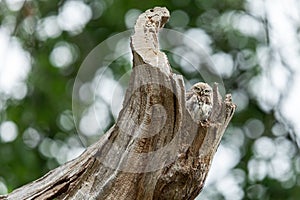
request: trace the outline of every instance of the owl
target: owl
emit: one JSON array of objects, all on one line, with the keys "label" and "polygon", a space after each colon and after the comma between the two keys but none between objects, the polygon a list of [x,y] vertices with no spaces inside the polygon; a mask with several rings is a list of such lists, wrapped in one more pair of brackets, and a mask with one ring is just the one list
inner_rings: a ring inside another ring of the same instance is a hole
[{"label": "owl", "polygon": [[213,93],[212,88],[206,83],[200,82],[193,85],[190,90],[186,92],[186,107],[193,119],[194,120],[198,122],[206,122],[208,119],[211,113],[213,105]]}]

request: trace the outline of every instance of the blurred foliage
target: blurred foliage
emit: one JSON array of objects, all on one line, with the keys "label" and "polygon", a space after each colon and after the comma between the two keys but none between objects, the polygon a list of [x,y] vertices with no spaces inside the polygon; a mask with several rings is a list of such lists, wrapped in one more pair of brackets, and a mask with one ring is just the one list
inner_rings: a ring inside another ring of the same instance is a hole
[{"label": "blurred foliage", "polygon": [[[77,135],[72,119],[72,95],[73,85],[80,65],[92,49],[101,42],[113,35],[131,28],[126,22],[126,16],[135,11],[142,12],[155,6],[165,6],[170,10],[172,19],[165,27],[183,32],[192,28],[201,29],[211,38],[209,54],[222,52],[232,58],[234,67],[229,76],[222,76],[227,91],[232,92],[240,108],[235,115],[229,128],[224,136],[222,144],[230,146],[237,151],[238,157],[236,163],[227,173],[232,175],[238,187],[238,195],[230,199],[296,199],[300,196],[299,183],[300,162],[298,148],[293,135],[285,125],[285,121],[277,116],[276,106],[266,110],[258,98],[252,94],[249,88],[253,79],[261,74],[263,68],[257,60],[257,51],[260,46],[269,46],[266,23],[264,18],[255,18],[263,27],[263,34],[255,35],[246,34],[234,26],[230,19],[236,14],[251,16],[245,6],[247,2],[242,0],[199,0],[145,1],[131,0],[127,1],[115,0],[90,0],[80,1],[90,9],[92,14],[83,25],[75,30],[63,29],[49,35],[39,32],[38,28],[44,19],[58,15],[68,1],[55,0],[51,1],[27,1],[17,8],[2,0],[0,4],[0,15],[1,27],[6,27],[9,31],[11,36],[19,41],[24,51],[30,52],[31,60],[31,70],[26,80],[27,92],[23,99],[14,99],[8,95],[2,98],[0,122],[11,121],[17,125],[18,134],[15,140],[8,142],[0,141],[0,181],[7,186],[8,192],[41,176],[51,169],[71,158],[69,157],[59,158],[52,155],[65,154],[74,150],[74,145],[80,152],[84,147]],[[259,141],[265,141],[272,146],[286,142],[285,147],[294,152],[288,156],[291,167],[288,173],[278,176],[267,173],[260,175],[250,170],[250,166],[254,161],[266,166],[262,169],[273,170],[277,169],[268,169],[275,166],[270,164],[273,154],[267,159],[259,156],[259,150],[255,150],[255,145],[259,146]],[[228,194],[219,188],[217,180],[204,189],[203,199],[229,199]],[[72,58],[69,63],[59,63],[59,52],[57,62],[50,58],[54,51],[60,45],[71,49]],[[120,59],[111,64],[111,71],[115,80],[119,80],[129,69],[129,63]],[[186,71],[180,67],[180,63],[176,63],[176,59],[170,58],[171,63],[177,71],[184,75],[186,79],[201,80],[194,74]],[[87,139],[90,143],[96,141],[99,137],[99,133]],[[113,118],[110,112],[109,121],[106,130],[113,122]],[[251,67],[245,66],[247,62],[253,62]],[[0,192],[6,191],[2,189],[0,183]],[[67,65],[58,67],[54,65]]]}]

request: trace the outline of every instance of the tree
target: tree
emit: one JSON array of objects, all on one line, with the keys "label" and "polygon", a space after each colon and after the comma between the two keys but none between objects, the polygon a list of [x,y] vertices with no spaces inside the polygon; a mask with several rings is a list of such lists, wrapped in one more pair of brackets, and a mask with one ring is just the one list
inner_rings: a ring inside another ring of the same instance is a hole
[{"label": "tree", "polygon": [[218,91],[217,85],[214,86],[213,105],[211,116],[207,124],[203,124],[192,119],[185,106],[184,82],[181,76],[172,74],[166,55],[158,50],[158,30],[163,27],[169,17],[169,11],[165,8],[155,7],[140,15],[135,26],[135,32],[131,39],[131,45],[133,53],[133,70],[129,86],[123,103],[123,107],[116,123],[99,141],[90,147],[78,158],[49,172],[43,177],[14,191],[6,197],[10,199],[49,199],[60,198],[93,199],[194,199],[202,189],[213,157],[228,124],[233,115],[235,108],[229,95],[223,102]]}]

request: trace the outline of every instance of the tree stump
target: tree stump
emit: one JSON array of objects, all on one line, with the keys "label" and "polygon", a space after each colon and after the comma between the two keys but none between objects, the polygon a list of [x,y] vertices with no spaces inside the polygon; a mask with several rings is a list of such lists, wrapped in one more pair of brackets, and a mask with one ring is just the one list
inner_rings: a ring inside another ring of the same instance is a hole
[{"label": "tree stump", "polygon": [[156,7],[141,14],[137,20],[134,30],[134,34],[131,38],[131,45],[133,56],[133,68],[129,85],[123,103],[123,107],[114,126],[100,138],[98,142],[91,146],[79,157],[51,171],[39,179],[20,188],[7,195],[0,196],[0,199],[113,199],[193,199],[198,195],[203,187],[214,155],[226,128],[234,113],[236,107],[231,101],[231,96],[227,94],[224,102],[219,94],[217,84],[213,85],[213,109],[208,123],[204,125],[198,122],[193,121],[185,105],[185,90],[182,76],[172,73],[168,60],[165,54],[159,50],[158,37],[158,32],[169,19],[169,11],[165,8]]}]

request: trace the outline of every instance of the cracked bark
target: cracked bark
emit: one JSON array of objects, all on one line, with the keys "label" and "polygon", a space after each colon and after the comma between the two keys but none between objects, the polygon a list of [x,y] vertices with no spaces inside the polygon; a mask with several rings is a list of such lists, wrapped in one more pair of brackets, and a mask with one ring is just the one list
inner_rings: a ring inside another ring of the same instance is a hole
[{"label": "cracked bark", "polygon": [[137,20],[134,34],[131,38],[131,45],[133,56],[133,68],[129,85],[123,103],[123,107],[115,124],[109,131],[100,138],[98,142],[91,146],[79,157],[51,171],[41,178],[15,190],[11,193],[0,197],[0,199],[128,199],[193,199],[201,192],[214,155],[226,128],[234,113],[235,107],[229,94],[223,101],[219,93],[216,83],[213,88],[214,94],[214,106],[208,125],[203,126],[192,119],[185,107],[185,90],[182,76],[173,74],[165,54],[159,50],[158,33],[167,21],[169,17],[169,11],[165,8],[156,7],[141,14]]}]

